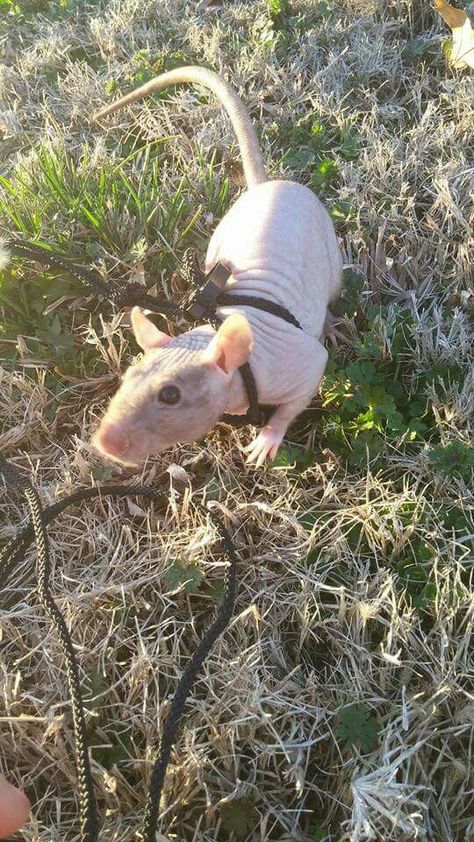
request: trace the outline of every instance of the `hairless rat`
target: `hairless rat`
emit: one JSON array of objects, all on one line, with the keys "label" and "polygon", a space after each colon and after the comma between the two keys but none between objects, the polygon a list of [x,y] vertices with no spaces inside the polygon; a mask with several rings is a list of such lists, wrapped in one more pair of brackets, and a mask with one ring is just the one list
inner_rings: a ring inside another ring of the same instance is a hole
[{"label": "hairless rat", "polygon": [[209,242],[205,263],[206,273],[219,261],[232,272],[224,290],[244,295],[263,297],[289,310],[302,326],[302,330],[272,314],[247,306],[227,306],[216,309],[222,323],[218,330],[206,324],[173,338],[162,332],[135,306],[130,317],[136,341],[145,353],[139,362],[129,367],[94,436],[94,444],[101,453],[124,465],[136,465],[152,453],[159,453],[179,442],[194,442],[207,434],[224,413],[243,414],[249,409],[246,393],[238,368],[248,360],[254,375],[260,403],[277,405],[268,422],[246,449],[247,461],[262,465],[266,458],[274,459],[289,425],[308,404],[318,388],[329,356],[322,342],[330,301],[337,296],[341,285],[342,262],[333,225],[328,212],[308,187],[286,180],[267,180],[257,139],[248,112],[234,90],[213,71],[192,65],[166,72],[94,115],[97,120],[151,93],[182,83],[200,84],[216,94],[230,118],[238,139],[247,188],[220,221]]}]

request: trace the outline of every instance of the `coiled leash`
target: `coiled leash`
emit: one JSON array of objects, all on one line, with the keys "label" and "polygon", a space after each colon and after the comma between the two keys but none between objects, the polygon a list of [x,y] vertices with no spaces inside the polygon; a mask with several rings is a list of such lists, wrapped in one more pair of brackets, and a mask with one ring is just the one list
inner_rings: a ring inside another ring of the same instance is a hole
[{"label": "coiled leash", "polygon": [[[38,493],[31,483],[0,455],[0,470],[8,489],[24,496],[29,512],[30,524],[5,546],[0,554],[0,589],[4,588],[9,577],[23,560],[30,545],[35,541],[37,554],[36,568],[38,597],[56,632],[65,660],[68,689],[71,700],[77,772],[80,821],[80,842],[97,842],[99,831],[99,824],[87,743],[86,726],[79,670],[72,640],[63,616],[55,602],[50,589],[51,563],[47,527],[68,507],[81,501],[107,497],[147,496],[160,501],[166,501],[165,495],[152,486],[108,485],[98,488],[83,488],[47,508],[43,508]],[[143,828],[143,841],[155,842],[161,796],[167,768],[187,698],[194,684],[197,675],[213,645],[227,626],[233,614],[236,597],[237,554],[229,533],[218,515],[197,504],[199,509],[209,515],[220,533],[224,552],[230,562],[224,586],[224,595],[215,620],[205,633],[184,671],[175,691],[169,712],[165,721],[148,789]]]},{"label": "coiled leash", "polygon": [[[8,488],[22,495],[28,507],[30,522],[0,553],[0,587],[4,587],[8,578],[23,560],[30,545],[36,542],[37,558],[36,569],[38,598],[55,629],[64,655],[69,694],[71,698],[73,725],[75,739],[80,817],[80,842],[95,842],[98,838],[99,828],[87,742],[84,708],[81,692],[79,670],[71,637],[64,619],[51,594],[49,581],[51,570],[47,525],[69,506],[82,501],[102,497],[146,496],[163,501],[166,497],[152,486],[104,486],[100,488],[83,488],[44,510],[36,488],[0,455],[0,471]],[[241,305],[252,307],[276,315],[299,329],[301,325],[288,310],[275,303],[259,297],[224,292],[231,271],[219,262],[206,276],[200,269],[196,251],[190,249],[185,252],[179,274],[191,290],[180,305],[170,300],[150,296],[141,284],[112,285],[103,281],[99,274],[76,263],[44,246],[19,240],[7,243],[11,252],[18,257],[69,272],[104,301],[116,307],[139,305],[168,318],[183,318],[192,324],[206,319],[218,327],[221,323],[216,314],[217,307]],[[224,596],[215,620],[206,632],[185,669],[176,690],[164,725],[156,761],[152,771],[146,804],[143,831],[144,842],[155,842],[161,794],[172,749],[188,695],[194,684],[197,674],[214,643],[227,626],[233,614],[236,596],[237,555],[230,536],[220,517],[201,506],[197,507],[210,515],[222,538],[224,552],[230,563],[225,583]],[[221,420],[237,427],[247,424],[264,425],[275,408],[259,404],[255,379],[249,364],[245,364],[239,368],[249,398],[249,410],[245,416],[224,415]]]}]

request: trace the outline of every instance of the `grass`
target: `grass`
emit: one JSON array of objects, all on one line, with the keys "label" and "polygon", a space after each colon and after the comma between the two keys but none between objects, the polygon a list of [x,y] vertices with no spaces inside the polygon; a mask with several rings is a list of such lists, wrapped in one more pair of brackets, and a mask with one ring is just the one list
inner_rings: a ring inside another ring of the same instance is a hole
[{"label": "grass", "polygon": [[[222,593],[222,566],[212,527],[193,507],[193,499],[213,501],[227,517],[241,552],[239,604],[235,621],[211,654],[187,707],[186,721],[170,767],[163,813],[163,840],[286,840],[463,840],[472,838],[471,747],[473,715],[469,652],[472,628],[473,455],[472,298],[472,78],[445,63],[446,27],[428,3],[343,0],[210,4],[206,10],[184,2],[0,1],[0,29],[8,44],[1,69],[3,157],[0,167],[0,216],[2,232],[37,239],[98,268],[106,280],[140,280],[169,292],[169,278],[186,246],[197,246],[203,254],[212,229],[242,188],[242,174],[231,128],[213,99],[186,88],[163,94],[111,119],[106,130],[90,122],[91,110],[169,67],[193,61],[220,70],[242,90],[258,128],[270,176],[295,178],[312,186],[331,210],[345,259],[344,291],[337,305],[352,345],[332,350],[320,397],[293,427],[275,465],[262,471],[244,470],[241,449],[249,434],[218,428],[203,444],[184,446],[150,461],[140,478],[169,490],[170,505],[166,515],[133,502],[88,504],[65,513],[52,533],[55,593],[75,639],[86,694],[94,776],[106,839],[132,840],[141,823],[154,746],[177,681]],[[137,350],[117,317],[99,307],[72,278],[15,261],[0,276],[0,450],[31,474],[47,503],[81,485],[127,477],[127,472],[102,465],[89,439],[117,378]],[[27,789],[34,815],[21,837],[27,842],[78,838],[70,707],[58,644],[35,597],[31,559],[2,593],[1,769]],[[26,515],[17,501],[0,494],[0,537],[7,541]],[[193,490],[180,497],[180,476],[175,463],[187,472]]]}]

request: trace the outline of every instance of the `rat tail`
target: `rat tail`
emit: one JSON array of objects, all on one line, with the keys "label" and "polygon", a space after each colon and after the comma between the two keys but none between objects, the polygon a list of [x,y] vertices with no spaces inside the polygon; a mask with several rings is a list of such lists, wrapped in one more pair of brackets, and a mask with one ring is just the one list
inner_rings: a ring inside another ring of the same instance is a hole
[{"label": "rat tail", "polygon": [[211,90],[217,97],[228,114],[237,137],[242,159],[244,172],[247,184],[249,188],[267,181],[258,140],[246,108],[233,88],[213,71],[197,66],[186,66],[169,71],[155,78],[93,115],[93,119],[97,120],[110,114],[148,95],[178,84],[187,83],[199,84]]}]

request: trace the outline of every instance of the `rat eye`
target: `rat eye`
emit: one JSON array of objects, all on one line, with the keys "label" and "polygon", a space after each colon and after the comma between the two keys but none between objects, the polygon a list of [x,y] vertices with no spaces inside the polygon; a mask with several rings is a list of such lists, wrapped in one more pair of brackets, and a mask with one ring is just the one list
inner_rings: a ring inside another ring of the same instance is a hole
[{"label": "rat eye", "polygon": [[158,400],[163,403],[169,405],[174,405],[178,403],[181,398],[181,393],[178,387],[173,385],[163,386],[158,395]]}]

